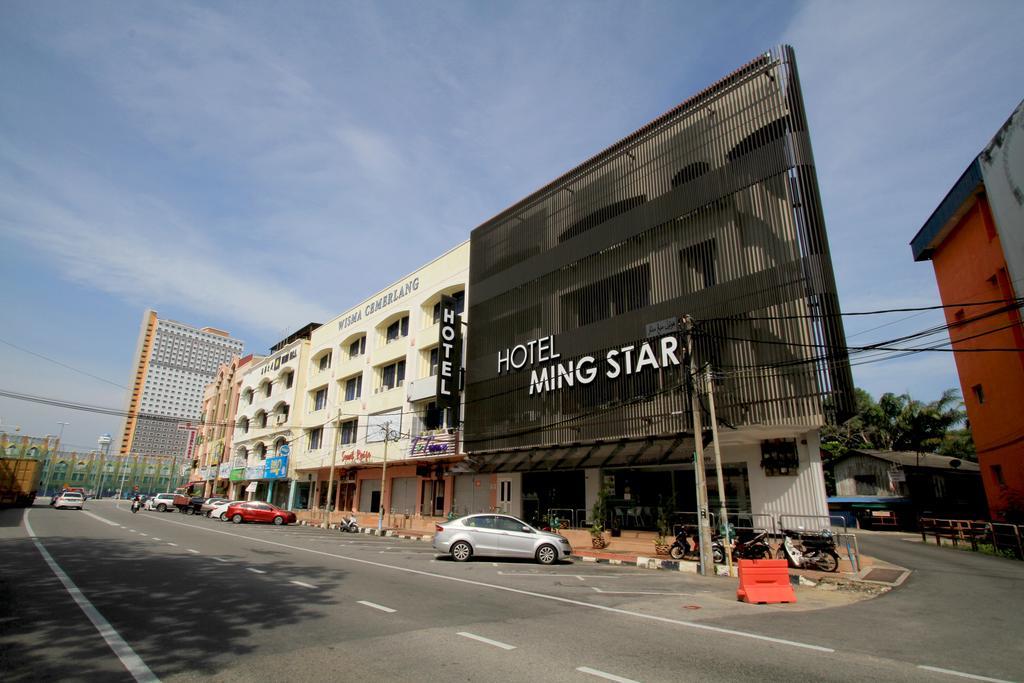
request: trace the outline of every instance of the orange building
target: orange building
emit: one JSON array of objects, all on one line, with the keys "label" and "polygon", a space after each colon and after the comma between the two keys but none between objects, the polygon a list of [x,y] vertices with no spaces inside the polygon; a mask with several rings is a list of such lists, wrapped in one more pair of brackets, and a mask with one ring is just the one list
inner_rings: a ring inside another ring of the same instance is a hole
[{"label": "orange building", "polygon": [[1024,229],[1021,185],[1024,181],[1024,110],[1020,105],[994,139],[970,165],[910,243],[916,261],[932,261],[947,320],[966,409],[977,452],[990,512],[995,519],[1003,517],[1008,505],[1024,500],[1024,330],[1021,325],[1021,300],[1024,253],[1021,242]]}]

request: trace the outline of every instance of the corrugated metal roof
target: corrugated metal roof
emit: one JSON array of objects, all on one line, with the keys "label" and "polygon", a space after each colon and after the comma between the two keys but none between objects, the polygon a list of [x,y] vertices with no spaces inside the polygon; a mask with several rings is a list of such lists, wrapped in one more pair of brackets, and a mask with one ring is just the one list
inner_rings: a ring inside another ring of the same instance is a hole
[{"label": "corrugated metal roof", "polygon": [[[932,453],[925,453],[919,454],[915,452],[887,451],[862,449],[849,451],[846,457],[853,455],[863,455],[880,459],[904,466],[938,469],[957,469],[963,471],[980,471],[979,465],[975,462]],[[955,468],[951,463],[955,460],[959,463]]]}]

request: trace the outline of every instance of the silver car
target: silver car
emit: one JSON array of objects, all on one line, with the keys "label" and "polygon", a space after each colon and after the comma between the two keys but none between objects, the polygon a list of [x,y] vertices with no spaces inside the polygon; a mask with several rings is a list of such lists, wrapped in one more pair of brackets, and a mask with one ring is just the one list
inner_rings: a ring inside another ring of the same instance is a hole
[{"label": "silver car", "polygon": [[475,514],[437,525],[432,546],[440,552],[450,554],[455,561],[465,562],[475,555],[497,557],[532,558],[542,564],[549,565],[572,554],[569,540],[557,534],[538,530],[515,517],[497,514]]}]

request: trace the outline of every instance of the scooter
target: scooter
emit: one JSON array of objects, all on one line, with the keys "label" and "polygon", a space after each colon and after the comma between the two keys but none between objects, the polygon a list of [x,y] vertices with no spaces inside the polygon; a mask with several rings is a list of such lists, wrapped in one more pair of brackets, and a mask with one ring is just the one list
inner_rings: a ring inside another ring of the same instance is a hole
[{"label": "scooter", "polygon": [[832,532],[826,528],[815,535],[783,529],[783,543],[776,553],[776,559],[786,559],[791,567],[813,569],[829,572],[837,572],[839,564],[839,556],[835,548],[835,543]]},{"label": "scooter", "polygon": [[138,511],[140,507],[140,502],[137,500],[133,500],[131,504],[131,511],[133,514],[138,512]]},{"label": "scooter", "polygon": [[359,533],[360,530],[355,518],[351,516],[342,520],[339,525],[339,531],[346,532]]}]

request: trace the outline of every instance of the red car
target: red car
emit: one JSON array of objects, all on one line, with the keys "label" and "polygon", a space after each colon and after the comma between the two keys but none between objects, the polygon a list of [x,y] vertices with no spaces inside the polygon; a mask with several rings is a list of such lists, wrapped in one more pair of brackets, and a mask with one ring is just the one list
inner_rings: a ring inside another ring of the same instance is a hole
[{"label": "red car", "polygon": [[280,525],[294,523],[298,520],[294,513],[265,502],[251,501],[229,506],[226,512],[228,519],[237,524],[244,522],[265,522]]}]

